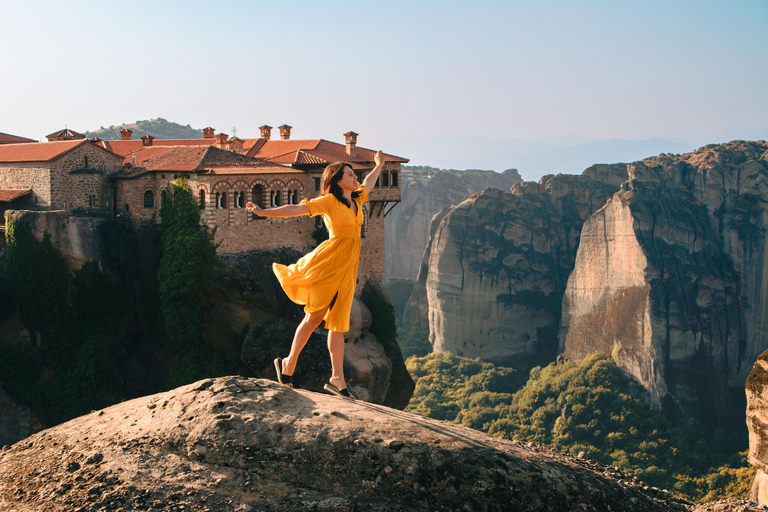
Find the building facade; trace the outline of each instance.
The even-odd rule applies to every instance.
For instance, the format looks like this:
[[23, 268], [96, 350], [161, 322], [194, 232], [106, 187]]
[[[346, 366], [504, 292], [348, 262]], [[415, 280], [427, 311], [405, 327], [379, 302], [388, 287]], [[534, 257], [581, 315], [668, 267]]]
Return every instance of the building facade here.
[[[81, 214], [125, 217], [137, 222], [159, 222], [159, 212], [169, 186], [179, 177], [185, 178], [201, 207], [203, 223], [215, 229], [219, 252], [234, 253], [257, 249], [288, 247], [304, 252], [313, 248], [324, 231], [320, 218], [264, 218], [245, 211], [245, 203], [252, 201], [265, 207], [299, 203], [303, 199], [320, 195], [320, 179], [325, 166], [336, 161], [346, 161], [361, 178], [374, 167], [373, 151], [357, 146], [357, 133], [347, 132], [344, 145], [322, 139], [290, 140], [291, 126], [281, 125], [279, 139], [271, 140], [271, 127], [262, 125], [259, 139], [243, 139], [215, 133], [212, 128], [204, 128], [204, 139], [155, 139], [148, 135], [135, 140], [129, 130], [124, 130], [119, 141], [86, 140], [76, 132], [65, 130], [51, 134], [47, 143], [17, 143], [0, 145], [0, 209], [62, 210], [74, 215]], [[360, 266], [360, 277], [374, 276], [381, 279], [384, 271], [384, 216], [400, 199], [400, 166], [409, 160], [385, 154], [385, 166], [364, 210], [365, 218]]]

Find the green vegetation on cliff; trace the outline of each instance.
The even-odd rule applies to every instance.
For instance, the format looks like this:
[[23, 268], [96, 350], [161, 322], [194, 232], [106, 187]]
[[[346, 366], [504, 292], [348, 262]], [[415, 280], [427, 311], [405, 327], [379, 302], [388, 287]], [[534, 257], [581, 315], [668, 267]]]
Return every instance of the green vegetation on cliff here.
[[691, 499], [706, 501], [728, 496], [745, 498], [753, 472], [746, 462], [745, 439], [740, 443], [719, 431], [707, 439], [697, 438], [673, 426], [647, 403], [644, 389], [617, 367], [610, 357], [596, 354], [583, 360], [533, 368], [527, 381], [521, 388], [514, 371], [487, 363], [442, 353], [407, 360], [408, 369], [417, 379], [415, 392], [408, 409], [430, 417], [454, 421], [499, 437], [544, 445], [565, 453], [577, 454], [582, 451], [601, 463], [612, 465], [633, 473], [648, 484], [669, 489]]

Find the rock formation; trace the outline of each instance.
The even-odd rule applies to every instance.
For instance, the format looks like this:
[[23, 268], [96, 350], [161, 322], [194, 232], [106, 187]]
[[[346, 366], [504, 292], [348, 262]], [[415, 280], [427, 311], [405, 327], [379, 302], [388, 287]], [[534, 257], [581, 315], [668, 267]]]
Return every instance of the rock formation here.
[[738, 141], [723, 145], [709, 146], [683, 156], [663, 155], [626, 165], [627, 181], [608, 203], [584, 224], [576, 261], [564, 298], [560, 343], [566, 357], [578, 359], [598, 350], [611, 354], [650, 391], [650, 399], [681, 422], [696, 420], [704, 425], [728, 426], [729, 420], [739, 421], [743, 407], [741, 389], [756, 357], [768, 347], [766, 328], [768, 279], [765, 259], [768, 255], [765, 232], [768, 225], [768, 143]]
[[747, 414], [747, 426], [749, 430], [749, 462], [756, 470], [749, 497], [753, 501], [763, 504], [768, 504], [768, 350], [759, 356], [746, 382]]
[[399, 312], [403, 304], [410, 294], [420, 266], [424, 250], [429, 240], [429, 228], [432, 217], [443, 208], [456, 205], [472, 194], [490, 187], [508, 191], [512, 185], [521, 181], [519, 174], [514, 168], [500, 173], [478, 170], [456, 171], [439, 171], [430, 177], [410, 175], [404, 171], [402, 183], [401, 202], [387, 216], [385, 224], [385, 286]]
[[470, 429], [363, 402], [352, 402], [303, 390], [293, 390], [270, 381], [225, 376], [199, 382], [156, 395], [139, 398], [88, 414], [34, 435], [0, 453], [0, 509], [26, 511], [92, 510], [289, 511], [449, 511], [464, 510], [575, 511], [681, 511], [690, 510], [753, 511], [761, 508], [742, 502], [702, 509], [638, 482], [631, 476], [593, 462], [491, 437]]
[[520, 183], [513, 186], [511, 193], [490, 189], [470, 197], [457, 206], [443, 211], [436, 217], [432, 227], [433, 234], [425, 254], [417, 283], [404, 315], [406, 325], [419, 325], [428, 314], [431, 341], [436, 351], [446, 351], [467, 357], [479, 357], [498, 364], [526, 367], [554, 360], [557, 352], [561, 302], [567, 278], [572, 268], [582, 223], [610, 197], [617, 187], [588, 177], [559, 175], [544, 177], [540, 183]]

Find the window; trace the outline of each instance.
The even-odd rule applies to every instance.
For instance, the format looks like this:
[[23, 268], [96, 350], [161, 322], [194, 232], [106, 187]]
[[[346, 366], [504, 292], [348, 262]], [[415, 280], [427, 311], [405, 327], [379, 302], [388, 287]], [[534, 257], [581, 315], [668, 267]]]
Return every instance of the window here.
[[161, 193], [161, 207], [167, 204], [167, 196], [168, 195], [166, 190], [162, 190]]
[[320, 190], [321, 178], [319, 177], [315, 177], [313, 178], [314, 182], [314, 189], [315, 191], [319, 191]]
[[394, 187], [398, 187], [398, 173], [393, 171], [391, 174], [391, 186]]
[[234, 207], [237, 208], [243, 208], [244, 206], [244, 192], [235, 192], [234, 195], [235, 200], [235, 204]]
[[217, 208], [220, 209], [224, 209], [228, 208], [226, 192], [221, 192], [223, 193], [217, 193]]
[[298, 189], [293, 189], [295, 190], [289, 190], [289, 204], [298, 204], [299, 202], [299, 193]]
[[92, 208], [96, 206], [96, 196], [94, 195], [89, 195], [89, 207]]
[[283, 205], [282, 204], [282, 194], [280, 190], [275, 190], [271, 191], [271, 206], [275, 207]]
[[86, 156], [84, 156], [84, 168], [88, 168], [88, 157]]
[[389, 173], [387, 172], [383, 172], [382, 171], [381, 176], [382, 187], [388, 187], [389, 185]]
[[263, 186], [257, 183], [252, 189], [252, 202], [261, 207], [265, 207], [265, 190]]
[[206, 194], [204, 189], [200, 189], [199, 194], [199, 205], [201, 209], [205, 209], [206, 198]]
[[154, 206], [154, 195], [152, 191], [149, 190], [144, 193], [144, 207], [147, 208], [153, 208]]

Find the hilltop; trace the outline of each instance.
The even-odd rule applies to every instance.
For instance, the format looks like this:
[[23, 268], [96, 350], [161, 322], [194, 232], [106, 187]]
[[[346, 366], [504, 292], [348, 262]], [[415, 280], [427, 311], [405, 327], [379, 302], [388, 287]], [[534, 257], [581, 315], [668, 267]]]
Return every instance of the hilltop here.
[[155, 119], [145, 120], [140, 120], [133, 123], [128, 123], [106, 127], [101, 126], [98, 130], [90, 131], [86, 131], [84, 134], [87, 138], [96, 137], [106, 140], [117, 140], [121, 139], [120, 131], [126, 128], [132, 130], [134, 139], [146, 135], [150, 135], [159, 139], [202, 139], [203, 135], [202, 130], [193, 128], [189, 124], [183, 125], [159, 117]]

